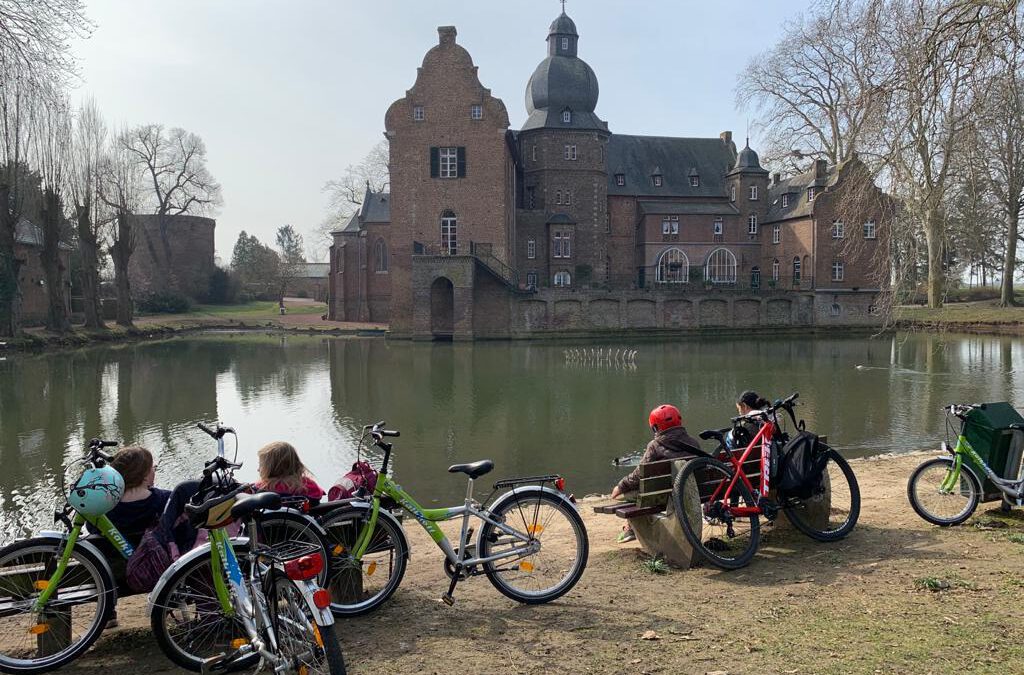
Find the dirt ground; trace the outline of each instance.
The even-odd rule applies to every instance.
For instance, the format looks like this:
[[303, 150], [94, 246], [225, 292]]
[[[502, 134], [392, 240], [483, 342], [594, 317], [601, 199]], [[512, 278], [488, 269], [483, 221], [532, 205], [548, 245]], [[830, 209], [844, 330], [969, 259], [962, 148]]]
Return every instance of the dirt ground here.
[[[635, 543], [622, 546], [613, 543], [621, 519], [591, 513], [595, 498], [580, 501], [592, 548], [586, 573], [573, 591], [550, 605], [521, 606], [501, 595], [482, 576], [460, 584], [451, 609], [438, 600], [447, 585], [439, 553], [419, 527], [407, 523], [413, 556], [401, 588], [389, 602], [370, 616], [340, 622], [337, 626], [350, 673], [667, 673], [783, 673], [1024, 673], [1024, 510], [1001, 515], [997, 503], [983, 504], [973, 518], [960, 528], [942, 529], [927, 524], [912, 511], [905, 496], [906, 478], [924, 454], [854, 461], [863, 496], [859, 524], [847, 540], [834, 544], [818, 544], [788, 529], [764, 533], [761, 550], [749, 567], [728, 573], [709, 567], [658, 575], [642, 570], [643, 555]], [[120, 611], [121, 628], [107, 632], [90, 652], [64, 673], [175, 673], [150, 637], [143, 603], [135, 598], [124, 601]]]

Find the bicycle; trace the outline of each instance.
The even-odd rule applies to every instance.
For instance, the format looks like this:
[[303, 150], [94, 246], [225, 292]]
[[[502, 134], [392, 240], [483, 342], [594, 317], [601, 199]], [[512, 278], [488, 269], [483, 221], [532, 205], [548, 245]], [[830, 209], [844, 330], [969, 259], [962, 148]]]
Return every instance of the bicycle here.
[[[275, 673], [344, 675], [344, 660], [333, 626], [329, 593], [315, 582], [325, 563], [320, 548], [299, 541], [270, 546], [259, 542], [259, 521], [264, 512], [281, 508], [281, 496], [273, 492], [249, 493], [251, 486], [235, 482], [233, 472], [242, 465], [225, 460], [224, 436], [235, 431], [219, 424], [213, 430], [200, 423], [198, 427], [217, 441], [217, 457], [206, 463], [198, 492], [184, 508], [193, 524], [209, 530], [209, 543], [195, 549], [178, 559], [161, 577], [150, 596], [151, 626], [159, 646], [173, 662], [184, 668], [205, 673], [232, 670], [260, 663]], [[246, 521], [249, 538], [230, 538], [225, 527], [233, 521]]]
[[[772, 488], [774, 455], [790, 439], [780, 426], [778, 410], [786, 411], [796, 428], [803, 432], [803, 422], [797, 423], [793, 410], [798, 392], [763, 409], [732, 418], [733, 427], [701, 432], [700, 437], [705, 440], [717, 440], [719, 447], [715, 456], [705, 454], [686, 462], [673, 483], [673, 500], [684, 534], [692, 547], [706, 560], [725, 570], [735, 569], [748, 565], [758, 547], [760, 536], [760, 515], [773, 522], [781, 510], [795, 527], [809, 537], [821, 541], [834, 541], [846, 537], [857, 523], [860, 507], [859, 487], [849, 463], [836, 451], [815, 440], [817, 472], [809, 484], [798, 490], [788, 491]], [[745, 449], [731, 451], [726, 446], [725, 433], [743, 423], [751, 421], [761, 423], [760, 428]], [[754, 449], [760, 450], [758, 488], [754, 487], [743, 468]], [[828, 499], [828, 513], [821, 512]]]
[[[985, 404], [951, 404], [943, 408], [947, 416], [947, 430], [952, 429], [951, 416], [961, 420], [961, 425], [955, 447], [950, 449], [948, 441], [942, 441], [941, 450], [951, 456], [935, 457], [924, 462], [911, 473], [907, 488], [909, 501], [917, 514], [930, 523], [944, 527], [961, 524], [973, 514], [981, 498], [982, 483], [975, 470], [970, 464], [964, 461], [965, 457], [982, 470], [985, 476], [1004, 496], [1004, 507], [1012, 504], [1021, 505], [1024, 500], [1024, 477], [1015, 480], [1002, 478], [991, 469], [966, 438], [964, 430], [968, 416], [973, 410], [986, 408]], [[1010, 425], [1015, 429], [1023, 429], [1022, 425]]]
[[[84, 515], [73, 507], [62, 484], [66, 504], [54, 513], [55, 522], [65, 525], [65, 532], [44, 531], [35, 537], [15, 542], [0, 550], [0, 673], [41, 673], [67, 665], [87, 650], [99, 637], [112, 615], [117, 599], [117, 587], [113, 571], [107, 559], [90, 539], [105, 539], [121, 557], [127, 560], [135, 550], [105, 515], [96, 517]], [[85, 470], [105, 467], [112, 457], [102, 449], [116, 446], [117, 442], [95, 439], [89, 440], [86, 454], [68, 466], [66, 472], [78, 464]], [[100, 532], [99, 536], [82, 537], [86, 522]]]
[[[464, 505], [425, 510], [387, 474], [393, 445], [384, 438], [400, 436], [399, 432], [383, 429], [384, 421], [363, 427], [359, 450], [368, 436], [384, 455], [373, 494], [346, 501], [341, 507], [330, 507], [321, 520], [331, 555], [330, 585], [333, 611], [338, 616], [360, 615], [376, 609], [396, 591], [404, 575], [410, 550], [402, 525], [391, 511], [400, 509], [414, 517], [444, 554], [444, 567], [451, 584], [441, 599], [450, 607], [454, 602], [453, 592], [460, 581], [483, 574], [503, 595], [526, 604], [547, 603], [565, 594], [578, 582], [586, 566], [589, 550], [586, 529], [571, 498], [564, 494], [564, 479], [557, 474], [500, 480], [494, 484], [494, 490], [482, 504], [473, 498], [474, 481], [494, 469], [492, 460], [450, 466], [448, 471], [469, 476]], [[453, 546], [437, 523], [462, 517], [458, 544]], [[470, 517], [482, 522], [475, 540]], [[498, 496], [488, 508], [487, 504], [500, 490], [512, 488]]]

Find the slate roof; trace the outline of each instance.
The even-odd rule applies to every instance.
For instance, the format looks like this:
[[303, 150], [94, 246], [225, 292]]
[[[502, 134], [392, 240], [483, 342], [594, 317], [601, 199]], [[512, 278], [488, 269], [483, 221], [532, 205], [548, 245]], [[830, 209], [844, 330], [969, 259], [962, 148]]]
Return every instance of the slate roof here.
[[[613, 134], [609, 139], [606, 158], [609, 195], [688, 197], [722, 197], [727, 194], [725, 176], [731, 169], [735, 159], [731, 147], [720, 138], [684, 138], [628, 135]], [[663, 175], [662, 187], [653, 187], [652, 176], [657, 168]], [[699, 176], [699, 187], [691, 187], [689, 178], [694, 168]], [[616, 174], [624, 174], [625, 186], [616, 185]]]
[[360, 229], [359, 216], [359, 212], [355, 211], [350, 217], [344, 226], [338, 230], [333, 232], [346, 234], [357, 233]]
[[655, 201], [640, 201], [639, 206], [641, 213], [659, 215], [739, 215], [739, 210], [731, 202], [703, 202]]
[[551, 24], [549, 28], [549, 35], [567, 35], [578, 36], [577, 28], [573, 20], [563, 11]]
[[360, 218], [363, 223], [390, 223], [390, 193], [386, 192], [376, 193], [368, 192], [361, 209]]
[[[27, 246], [42, 247], [44, 244], [44, 233], [42, 228], [22, 217], [15, 226], [15, 242]], [[59, 248], [68, 251], [74, 250], [74, 247], [64, 242], [59, 242]]]
[[[829, 166], [825, 177], [817, 179], [814, 165], [807, 171], [769, 186], [769, 205], [765, 222], [771, 222], [812, 215], [814, 202], [808, 201], [807, 196], [807, 188], [813, 186], [822, 190], [836, 183], [839, 172], [837, 166]], [[782, 207], [782, 194], [789, 194], [788, 206]]]

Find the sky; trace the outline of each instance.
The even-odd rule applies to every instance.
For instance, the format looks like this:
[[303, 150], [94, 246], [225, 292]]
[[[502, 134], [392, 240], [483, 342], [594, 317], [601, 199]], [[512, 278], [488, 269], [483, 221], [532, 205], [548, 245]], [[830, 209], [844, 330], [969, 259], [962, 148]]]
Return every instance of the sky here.
[[[525, 122], [524, 87], [537, 64], [545, 57], [548, 25], [562, 11], [558, 0], [372, 0], [174, 0], [85, 0], [87, 13], [97, 27], [89, 38], [74, 43], [82, 80], [71, 96], [76, 101], [92, 95], [112, 125], [160, 123], [198, 133], [206, 142], [209, 168], [222, 187], [224, 203], [217, 214], [216, 249], [226, 263], [242, 229], [272, 245], [277, 227], [289, 223], [307, 238], [307, 248], [324, 260], [328, 244], [314, 233], [328, 213], [324, 182], [341, 176], [348, 165], [359, 162], [382, 137], [385, 110], [411, 87], [425, 52], [437, 43], [437, 26], [456, 25], [459, 42], [471, 53], [483, 84], [506, 103], [513, 129]], [[714, 137], [726, 129], [741, 143], [751, 114], [735, 107], [735, 77], [752, 58], [774, 45], [786, 23], [808, 8], [810, 0], [729, 1], [653, 0], [567, 0], [566, 9], [580, 32], [579, 55], [595, 70], [601, 90], [596, 112], [615, 133]]]

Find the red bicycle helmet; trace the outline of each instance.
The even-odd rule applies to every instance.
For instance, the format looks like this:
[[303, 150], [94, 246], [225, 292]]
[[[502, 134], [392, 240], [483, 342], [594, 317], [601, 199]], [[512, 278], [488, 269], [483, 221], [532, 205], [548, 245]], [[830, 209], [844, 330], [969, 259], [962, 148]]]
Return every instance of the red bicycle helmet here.
[[656, 433], [661, 432], [674, 427], [681, 426], [682, 422], [680, 410], [671, 404], [662, 404], [652, 410], [649, 416], [649, 423], [652, 429]]

